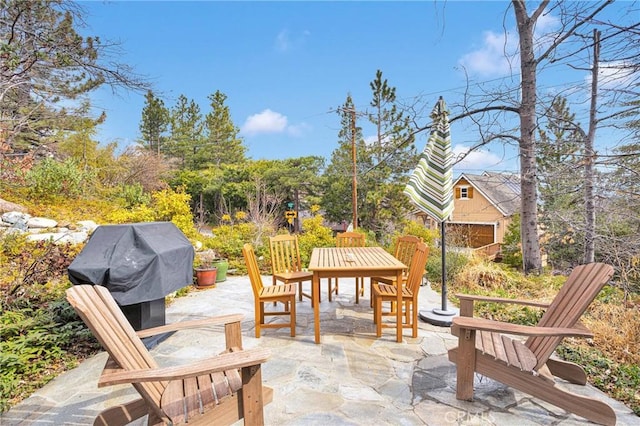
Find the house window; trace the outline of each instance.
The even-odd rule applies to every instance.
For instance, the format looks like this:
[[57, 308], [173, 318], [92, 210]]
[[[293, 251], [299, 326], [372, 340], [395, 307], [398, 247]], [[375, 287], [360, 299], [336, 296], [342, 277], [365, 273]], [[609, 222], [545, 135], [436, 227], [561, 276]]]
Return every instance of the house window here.
[[469, 199], [473, 198], [473, 188], [469, 186], [461, 186], [456, 188], [456, 198], [461, 199]]

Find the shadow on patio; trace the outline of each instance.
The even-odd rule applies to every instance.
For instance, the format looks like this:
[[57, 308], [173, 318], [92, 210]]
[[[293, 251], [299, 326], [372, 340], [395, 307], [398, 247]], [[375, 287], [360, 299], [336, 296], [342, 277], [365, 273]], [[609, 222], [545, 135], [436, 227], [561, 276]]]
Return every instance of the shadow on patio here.
[[[297, 304], [297, 336], [291, 339], [288, 329], [265, 329], [260, 339], [254, 338], [253, 297], [248, 277], [230, 277], [215, 288], [193, 292], [172, 302], [167, 309], [167, 322], [233, 313], [244, 313], [243, 340], [245, 348], [260, 346], [272, 348], [272, 356], [263, 367], [263, 382], [274, 389], [274, 401], [265, 407], [265, 423], [269, 425], [317, 425], [340, 424], [361, 425], [520, 424], [585, 424], [585, 420], [484, 377], [476, 376], [475, 402], [458, 401], [455, 397], [455, 367], [447, 359], [446, 350], [458, 343], [448, 329], [420, 322], [418, 338], [407, 337], [411, 331], [405, 330], [404, 343], [396, 343], [393, 329], [385, 329], [382, 337], [377, 340], [367, 293], [358, 305], [354, 304], [354, 284], [347, 279], [341, 279], [341, 294], [331, 303], [324, 295], [321, 305], [321, 345], [314, 344], [313, 313], [308, 298]], [[92, 424], [93, 419], [102, 409], [132, 399], [137, 395], [128, 384], [98, 389], [96, 383], [106, 360], [106, 353], [101, 353], [61, 376], [0, 417], [1, 425]], [[222, 329], [185, 330], [172, 335], [152, 350], [161, 365], [181, 364], [220, 352], [224, 346]], [[591, 386], [567, 385], [572, 391], [600, 398], [614, 408], [620, 425], [638, 424], [639, 420], [629, 409]], [[441, 296], [423, 286], [420, 293], [420, 309], [437, 307]]]

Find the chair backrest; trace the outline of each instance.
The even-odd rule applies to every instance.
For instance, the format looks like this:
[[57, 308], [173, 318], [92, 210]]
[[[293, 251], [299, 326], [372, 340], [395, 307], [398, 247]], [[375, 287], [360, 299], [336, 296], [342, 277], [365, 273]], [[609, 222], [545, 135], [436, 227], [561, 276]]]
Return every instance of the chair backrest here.
[[[560, 290], [539, 321], [538, 326], [545, 327], [562, 327], [571, 328], [577, 325], [581, 316], [592, 302], [603, 287], [613, 275], [614, 271], [612, 266], [601, 263], [592, 263], [575, 267]], [[536, 369], [544, 365], [561, 341], [563, 337], [531, 337], [527, 339], [526, 345], [536, 355], [538, 362]]]
[[336, 247], [365, 247], [365, 235], [360, 233], [354, 232], [344, 232], [336, 234]]
[[247, 268], [249, 277], [252, 287], [255, 299], [258, 299], [262, 291], [263, 287], [263, 283], [259, 268], [255, 254], [253, 246], [249, 243], [245, 243], [242, 250], [245, 261]]
[[416, 244], [413, 255], [409, 264], [409, 270], [406, 283], [407, 289], [411, 291], [414, 297], [418, 294], [425, 271], [425, 269], [429, 252], [429, 247], [421, 241]]
[[272, 274], [283, 273], [298, 272], [302, 270], [297, 235], [282, 234], [269, 238], [270, 242], [270, 247]]
[[395, 257], [400, 261], [406, 265], [410, 265], [413, 256], [415, 252], [417, 246], [422, 240], [418, 237], [410, 235], [399, 237], [396, 243], [395, 253]]
[[[109, 353], [110, 357], [124, 370], [136, 370], [156, 368], [159, 366], [151, 356], [141, 340], [137, 335], [106, 287], [95, 285], [76, 285], [66, 290], [67, 300], [89, 328], [105, 350]], [[134, 383], [133, 385], [140, 394], [160, 417], [164, 417], [160, 409], [160, 400], [167, 383], [158, 381], [159, 382], [150, 382]]]

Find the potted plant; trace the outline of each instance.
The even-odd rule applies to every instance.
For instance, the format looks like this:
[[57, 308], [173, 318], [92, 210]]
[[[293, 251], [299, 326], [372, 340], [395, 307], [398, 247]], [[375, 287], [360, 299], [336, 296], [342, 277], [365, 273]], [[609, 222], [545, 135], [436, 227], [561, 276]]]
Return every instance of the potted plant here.
[[215, 287], [217, 279], [217, 271], [216, 262], [219, 258], [214, 251], [210, 250], [201, 252], [197, 252], [194, 261], [194, 269], [197, 288], [202, 289]]

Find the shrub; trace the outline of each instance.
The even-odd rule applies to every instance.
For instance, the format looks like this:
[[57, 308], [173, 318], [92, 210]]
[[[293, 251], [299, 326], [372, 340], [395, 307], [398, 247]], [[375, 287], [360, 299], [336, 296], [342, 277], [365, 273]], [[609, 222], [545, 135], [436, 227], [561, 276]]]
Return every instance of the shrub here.
[[315, 216], [308, 218], [302, 220], [302, 228], [304, 232], [298, 237], [301, 259], [301, 263], [304, 265], [308, 265], [313, 247], [324, 247], [335, 246], [335, 240], [331, 229], [323, 226], [323, 216], [316, 214]]
[[131, 185], [123, 185], [120, 190], [118, 196], [124, 200], [125, 206], [126, 208], [130, 208], [141, 205], [148, 205], [151, 201], [151, 197], [144, 189], [140, 183], [135, 183]]
[[87, 189], [93, 180], [93, 173], [84, 171], [79, 168], [75, 161], [70, 159], [62, 162], [47, 158], [34, 166], [27, 174], [26, 178], [29, 186], [30, 194], [35, 197], [47, 199], [51, 199], [57, 196], [63, 196], [69, 198], [73, 198], [82, 194], [84, 189]]

